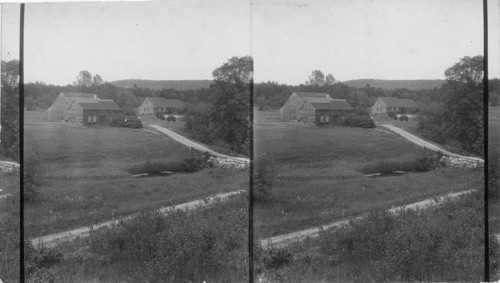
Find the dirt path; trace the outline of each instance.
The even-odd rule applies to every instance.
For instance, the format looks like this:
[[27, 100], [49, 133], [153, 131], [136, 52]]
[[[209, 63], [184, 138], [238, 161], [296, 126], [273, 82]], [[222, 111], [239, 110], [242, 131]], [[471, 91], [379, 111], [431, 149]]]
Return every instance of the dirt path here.
[[219, 153], [212, 150], [200, 144], [190, 140], [166, 128], [162, 127], [158, 125], [151, 124], [147, 126], [154, 128], [162, 133], [167, 135], [173, 139], [187, 146], [195, 149], [202, 152], [209, 152], [211, 155], [221, 159], [227, 160], [231, 162], [234, 162], [245, 165], [249, 164], [250, 160], [248, 158], [238, 157], [234, 157]]
[[[108, 227], [119, 222], [119, 221], [132, 219], [134, 217], [138, 214], [132, 214], [134, 215], [127, 216], [114, 220], [104, 222], [89, 226], [77, 228], [72, 230], [58, 233], [30, 239], [31, 243], [35, 248], [48, 247], [53, 247], [61, 243], [73, 240], [79, 237], [88, 237], [91, 229], [96, 229], [104, 227]], [[244, 190], [219, 194], [202, 199], [200, 199], [176, 205], [164, 207], [158, 209], [159, 212], [165, 214], [173, 210], [187, 210], [196, 208], [202, 206], [206, 206], [211, 204], [218, 200], [225, 200], [231, 196], [245, 192]]]
[[484, 163], [483, 159], [475, 157], [464, 156], [450, 152], [436, 145], [426, 141], [397, 127], [387, 124], [382, 124], [380, 125], [400, 135], [410, 141], [418, 145], [429, 149], [435, 151], [439, 151], [448, 156], [462, 159], [476, 162], [480, 163]]
[[[348, 223], [349, 221], [361, 219], [367, 215], [361, 215], [353, 218], [342, 220], [329, 224], [304, 230], [262, 239], [260, 241], [261, 246], [265, 249], [280, 247], [283, 247], [291, 243], [302, 241], [309, 237], [317, 237], [321, 231], [336, 227], [339, 227]], [[402, 210], [413, 209], [411, 210], [423, 209], [441, 204], [448, 198], [452, 199], [464, 194], [467, 194], [476, 190], [469, 190], [449, 194], [435, 198], [396, 207], [389, 209], [388, 212], [393, 213], [397, 213]]]
[[19, 170], [20, 166], [18, 163], [9, 161], [0, 161], [0, 171], [7, 172], [11, 172], [15, 170]]

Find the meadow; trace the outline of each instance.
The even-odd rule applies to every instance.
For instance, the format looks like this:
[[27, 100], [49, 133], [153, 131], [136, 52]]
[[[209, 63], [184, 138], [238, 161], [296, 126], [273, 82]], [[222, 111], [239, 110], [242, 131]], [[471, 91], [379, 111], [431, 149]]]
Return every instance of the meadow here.
[[[484, 243], [483, 198], [482, 193], [476, 192], [462, 197], [430, 210], [422, 211], [406, 211], [396, 215], [381, 211], [369, 213], [366, 218], [352, 222], [339, 228], [322, 231], [317, 238], [311, 239], [282, 248], [265, 251], [257, 249], [257, 271], [263, 277], [272, 282], [455, 282], [459, 281], [474, 282], [483, 280], [484, 262]], [[499, 250], [494, 239], [490, 238], [491, 255], [496, 257], [500, 256]]]
[[20, 237], [20, 222], [19, 177], [19, 173], [17, 172], [8, 173], [4, 172], [0, 172], [0, 196], [11, 195], [11, 196], [0, 198], [0, 278], [6, 282], [15, 282], [19, 281]]
[[130, 221], [120, 223], [111, 227], [91, 231], [90, 237], [63, 244], [55, 248], [36, 250], [29, 246], [26, 253], [26, 268], [27, 282], [235, 282], [248, 282], [248, 262], [247, 243], [248, 227], [247, 204], [248, 196], [243, 194], [233, 196], [227, 201], [216, 203], [206, 208], [190, 211], [177, 211], [164, 215], [150, 211], [141, 212], [138, 217]]
[[400, 176], [390, 176], [370, 178], [363, 174], [362, 169], [370, 165], [375, 166], [382, 161], [398, 164], [408, 160], [416, 160], [423, 155], [423, 149], [399, 136], [377, 128], [369, 129], [342, 127], [316, 128], [288, 122], [277, 122], [278, 111], [257, 111], [254, 118], [255, 156], [262, 152], [270, 152], [278, 165], [277, 183], [272, 190], [272, 197], [268, 202], [260, 203], [255, 209], [255, 222], [254, 231], [258, 237], [266, 237], [305, 229], [374, 210], [380, 210], [403, 204], [430, 198], [450, 192], [483, 188], [483, 169], [474, 170], [451, 168], [441, 168], [423, 173], [407, 173]]
[[[499, 168], [500, 160], [500, 120], [498, 116], [493, 114], [498, 113], [498, 107], [490, 107], [490, 112], [488, 129], [489, 141], [489, 164], [490, 168], [489, 173], [489, 204], [488, 208], [489, 218], [489, 234], [495, 236], [500, 234], [500, 189], [499, 185], [500, 167]], [[498, 258], [492, 257], [490, 258], [493, 270], [491, 279], [500, 280], [500, 270], [498, 263]], [[498, 265], [495, 266], [495, 261]]]
[[109, 220], [120, 216], [157, 208], [167, 205], [177, 204], [219, 193], [244, 189], [248, 187], [248, 172], [215, 168], [208, 168], [195, 173], [177, 173], [172, 175], [146, 178], [136, 178], [127, 170], [140, 167], [149, 162], [161, 163], [180, 162], [191, 155], [189, 148], [163, 135], [142, 129], [136, 129], [105, 127], [76, 127], [63, 123], [47, 122], [37, 113], [27, 112], [25, 122], [25, 151], [27, 156], [36, 150], [40, 155], [45, 180], [39, 190], [40, 194], [38, 201], [27, 205], [25, 211], [25, 229], [27, 237], [34, 237]]

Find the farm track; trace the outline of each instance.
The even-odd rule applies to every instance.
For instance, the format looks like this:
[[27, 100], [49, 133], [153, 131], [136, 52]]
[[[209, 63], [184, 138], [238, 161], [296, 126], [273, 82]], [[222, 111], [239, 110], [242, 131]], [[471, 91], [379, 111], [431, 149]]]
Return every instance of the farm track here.
[[162, 133], [167, 135], [173, 139], [189, 147], [197, 150], [203, 152], [209, 152], [213, 156], [224, 159], [229, 160], [236, 162], [245, 164], [249, 164], [250, 162], [249, 158], [237, 157], [230, 156], [216, 152], [200, 144], [190, 140], [166, 128], [162, 127], [158, 125], [151, 124], [147, 126], [154, 128]]
[[[59, 244], [73, 240], [79, 237], [81, 238], [89, 236], [91, 230], [93, 230], [105, 227], [109, 227], [122, 221], [130, 220], [138, 215], [137, 213], [131, 215], [89, 226], [77, 228], [72, 230], [62, 232], [34, 238], [30, 239], [30, 241], [35, 248], [47, 248], [53, 247]], [[160, 208], [157, 211], [164, 214], [174, 210], [190, 210], [210, 205], [219, 200], [225, 200], [232, 196], [245, 192], [244, 190], [240, 190], [232, 192], [223, 193], [200, 199], [180, 204]]]
[[[320, 232], [328, 229], [335, 228], [348, 224], [351, 220], [359, 220], [365, 217], [367, 215], [365, 214], [355, 217], [334, 222], [329, 224], [291, 233], [265, 238], [260, 240], [260, 245], [265, 249], [283, 247], [295, 242], [299, 242], [304, 240], [307, 238], [313, 238], [319, 236]], [[443, 203], [448, 199], [452, 199], [462, 195], [477, 191], [475, 190], [469, 190], [449, 194], [435, 198], [433, 198], [409, 204], [391, 208], [387, 211], [396, 215], [400, 211], [409, 209], [413, 210], [424, 209], [439, 205]], [[496, 237], [500, 240], [500, 234]]]
[[426, 141], [397, 127], [391, 125], [385, 124], [380, 125], [400, 135], [410, 141], [418, 145], [434, 151], [439, 151], [445, 155], [452, 157], [459, 158], [467, 160], [484, 164], [484, 160], [480, 158], [460, 155], [448, 151], [436, 145]]

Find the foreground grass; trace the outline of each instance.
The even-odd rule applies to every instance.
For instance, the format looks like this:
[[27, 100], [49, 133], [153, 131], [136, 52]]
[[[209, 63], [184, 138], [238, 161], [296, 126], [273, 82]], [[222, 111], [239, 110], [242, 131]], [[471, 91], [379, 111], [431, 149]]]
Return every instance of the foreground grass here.
[[11, 194], [13, 195], [9, 197], [0, 199], [0, 279], [4, 282], [18, 282], [20, 273], [19, 267], [20, 267], [19, 261], [20, 257], [19, 251], [20, 237], [20, 213], [19, 186], [19, 173], [4, 173], [0, 172], [0, 195]]
[[272, 119], [271, 111], [266, 111], [254, 119], [260, 122], [254, 125], [255, 147], [257, 156], [260, 152], [268, 152], [272, 154], [278, 166], [277, 184], [272, 190], [272, 197], [268, 202], [259, 204], [255, 210], [255, 230], [257, 237], [267, 237], [301, 230], [332, 222], [375, 209], [384, 209], [403, 204], [414, 202], [455, 191], [482, 189], [484, 177], [482, 169], [473, 170], [450, 168], [443, 168], [423, 173], [409, 173], [399, 176], [369, 178], [363, 173], [375, 173], [377, 168], [382, 171], [387, 169], [407, 171], [423, 154], [422, 148], [397, 135], [371, 129], [352, 128], [346, 127], [318, 128], [305, 126], [295, 123], [280, 123]]
[[[490, 159], [489, 164], [491, 167], [489, 178], [490, 187], [489, 188], [489, 204], [488, 208], [489, 218], [489, 231], [490, 235], [495, 236], [500, 234], [500, 190], [498, 178], [500, 174], [498, 171], [500, 168], [498, 168], [500, 155], [500, 120], [489, 119], [489, 155]], [[492, 264], [492, 270], [490, 278], [493, 280], [500, 280], [500, 268], [494, 265], [494, 263], [497, 258], [491, 256], [490, 260]], [[496, 110], [490, 108], [490, 116], [492, 110]], [[491, 179], [496, 178], [496, 181]]]
[[248, 261], [247, 250], [247, 195], [238, 195], [225, 202], [217, 203], [208, 208], [189, 212], [179, 211], [163, 216], [153, 212], [144, 212], [137, 219], [108, 228], [92, 231], [90, 237], [82, 242], [69, 243], [56, 249], [37, 251], [29, 249], [27, 259], [28, 282], [45, 282], [49, 281], [66, 282], [84, 281], [125, 282], [235, 282], [246, 281]]
[[28, 238], [63, 231], [104, 221], [142, 211], [185, 202], [219, 193], [246, 189], [248, 185], [248, 172], [213, 168], [208, 168], [199, 172], [187, 174], [178, 173], [170, 176], [143, 178], [134, 178], [128, 171], [132, 168], [140, 168], [147, 162], [162, 164], [177, 164], [190, 156], [189, 148], [163, 135], [135, 129], [103, 127], [87, 128], [79, 128], [59, 123], [41, 123], [25, 125], [26, 152], [39, 151], [46, 179], [39, 191], [39, 198], [37, 202], [27, 205], [25, 209], [25, 233]]
[[[319, 237], [278, 250], [264, 251], [258, 250], [258, 272], [263, 276], [273, 281], [294, 282], [327, 281], [344, 282], [429, 281], [433, 282], [446, 281], [479, 281], [483, 279], [484, 263], [484, 243], [483, 198], [481, 192], [464, 196], [459, 200], [450, 202], [436, 209], [421, 212], [407, 211], [396, 216], [383, 212], [374, 212], [364, 219], [343, 227], [322, 232]], [[493, 256], [500, 256], [495, 240], [490, 239]]]
[[166, 177], [157, 177], [136, 179], [131, 177], [113, 180], [57, 181], [51, 181], [45, 186], [41, 188], [42, 196], [38, 203], [26, 207], [25, 214], [25, 229], [27, 237], [39, 236], [97, 223], [144, 210], [159, 208], [163, 206], [177, 204], [219, 193], [246, 189], [248, 185], [248, 171], [231, 171], [224, 169], [209, 168], [197, 173], [187, 174], [177, 174]]

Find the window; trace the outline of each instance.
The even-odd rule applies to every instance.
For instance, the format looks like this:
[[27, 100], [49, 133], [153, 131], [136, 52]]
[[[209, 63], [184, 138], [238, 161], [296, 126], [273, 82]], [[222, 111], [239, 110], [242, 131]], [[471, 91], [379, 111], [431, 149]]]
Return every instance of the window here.
[[97, 118], [96, 120], [97, 116], [94, 116], [93, 118], [93, 122], [96, 123], [97, 121], [96, 122]]
[[88, 116], [88, 123], [91, 123], [92, 121], [92, 117], [90, 116]]
[[329, 121], [329, 116], [325, 116], [325, 122], [328, 123]]
[[323, 123], [323, 116], [320, 116], [320, 122]]

